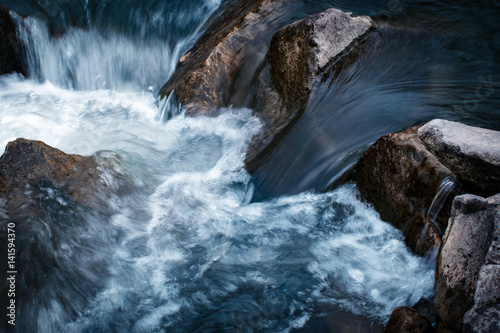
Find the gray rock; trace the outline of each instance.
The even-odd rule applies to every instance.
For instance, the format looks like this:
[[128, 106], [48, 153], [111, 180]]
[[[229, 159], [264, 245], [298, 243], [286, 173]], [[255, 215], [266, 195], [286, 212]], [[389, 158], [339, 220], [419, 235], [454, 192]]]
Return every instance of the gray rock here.
[[389, 222], [404, 232], [407, 245], [417, 254], [422, 255], [431, 249], [440, 247], [441, 233], [446, 229], [450, 214], [453, 197], [459, 192], [459, 187], [455, 187], [452, 193], [443, 192], [443, 186], [448, 182], [457, 183], [455, 175], [447, 168], [440, 163], [436, 157], [429, 152], [419, 139], [417, 133], [417, 126], [404, 132], [385, 135], [378, 140], [367, 150], [358, 163], [355, 170], [354, 177], [363, 198], [374, 205], [383, 220]]
[[484, 196], [489, 196], [500, 192], [500, 132], [476, 127], [468, 126], [460, 123], [438, 119], [435, 119], [420, 128], [418, 132], [420, 138], [431, 152], [447, 167], [456, 174], [461, 181], [466, 192], [472, 193]]
[[[500, 240], [500, 209], [495, 216], [495, 224], [492, 244], [489, 249], [485, 259], [485, 264], [480, 271], [477, 284], [476, 291], [474, 295], [474, 306], [464, 315], [464, 332], [472, 332], [487, 333], [500, 332]], [[498, 200], [499, 195], [497, 195], [495, 200]]]
[[[500, 208], [500, 194], [486, 199], [469, 194], [456, 197], [454, 201], [450, 221], [443, 240], [443, 245], [436, 263], [435, 307], [446, 328], [457, 331], [462, 331], [464, 321], [468, 328], [490, 322], [495, 318], [494, 314], [498, 307], [498, 298], [491, 290], [498, 290], [498, 275], [495, 276], [496, 268], [485, 266], [487, 254], [492, 247], [492, 253], [499, 249], [495, 245], [493, 234], [499, 223], [494, 222]], [[495, 258], [496, 254], [488, 254], [488, 258]], [[472, 308], [465, 319], [464, 314]], [[495, 233], [498, 239], [498, 229]]]
[[274, 34], [270, 45], [269, 58], [259, 76], [256, 89], [255, 107], [257, 116], [263, 120], [265, 128], [262, 134], [253, 140], [252, 145], [247, 152], [246, 166], [250, 171], [255, 170], [260, 163], [267, 155], [270, 149], [279, 142], [287, 127], [291, 126], [304, 110], [311, 91], [314, 84], [327, 67], [349, 51], [355, 43], [369, 32], [374, 26], [373, 20], [366, 16], [357, 16], [334, 9], [329, 9], [321, 13], [310, 16], [284, 27]]
[[346, 13], [340, 10], [331, 8], [321, 13], [304, 18], [279, 30], [272, 38], [269, 57], [273, 82], [277, 91], [281, 96], [287, 106], [298, 106], [307, 95], [317, 77], [317, 74], [339, 55], [347, 50], [351, 43], [366, 33], [373, 25], [372, 19], [365, 16], [354, 16], [350, 13]]

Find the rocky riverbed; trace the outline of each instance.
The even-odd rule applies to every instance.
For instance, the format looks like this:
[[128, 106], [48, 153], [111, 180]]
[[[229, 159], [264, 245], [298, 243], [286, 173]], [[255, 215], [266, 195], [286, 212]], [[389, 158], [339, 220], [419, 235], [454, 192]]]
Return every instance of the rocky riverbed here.
[[[57, 20], [51, 28], [25, 8], [0, 8], [2, 96], [0, 126], [11, 132], [0, 161], [0, 212], [3, 240], [7, 239], [6, 225], [13, 222], [21, 233], [20, 256], [24, 271], [32, 261], [37, 269], [21, 274], [20, 318], [37, 317], [37, 324], [22, 323], [18, 331], [46, 330], [101, 331], [153, 331], [173, 327], [179, 331], [239, 330], [246, 331], [356, 331], [385, 332], [497, 332], [500, 328], [499, 236], [500, 232], [500, 133], [493, 119], [490, 129], [468, 114], [458, 119], [431, 112], [424, 117], [402, 121], [397, 130], [380, 129], [383, 135], [365, 137], [334, 163], [318, 159], [324, 170], [336, 170], [333, 177], [320, 183], [321, 193], [290, 194], [259, 203], [254, 184], [275, 158], [279, 159], [297, 131], [306, 131], [299, 141], [322, 142], [321, 147], [336, 147], [324, 119], [337, 119], [339, 124], [332, 133], [346, 136], [358, 126], [354, 121], [347, 127], [331, 93], [349, 86], [367, 60], [394, 49], [386, 45], [394, 40], [432, 35], [432, 28], [422, 29], [387, 16], [327, 7], [309, 14], [299, 2], [278, 0], [239, 0], [216, 5], [204, 3], [196, 17], [198, 28], [183, 27], [178, 34], [191, 31], [171, 50], [162, 42], [146, 48], [140, 38], [158, 41], [165, 36], [148, 34], [147, 24], [137, 35], [100, 36], [98, 23], [107, 7], [99, 2], [74, 5], [70, 11], [85, 11], [88, 22]], [[120, 83], [110, 83], [101, 75], [85, 77], [79, 62], [96, 60], [87, 46], [100, 38], [125, 53], [144, 47], [154, 55], [168, 55], [169, 70], [156, 73], [134, 63], [121, 62]], [[148, 82], [165, 82], [162, 87], [150, 86], [126, 99], [142, 72], [153, 73]], [[92, 138], [90, 154], [70, 137], [95, 132], [105, 139]], [[47, 78], [58, 77], [56, 63], [68, 66], [61, 77], [70, 92], [52, 86]], [[57, 117], [46, 122], [61, 132], [52, 134], [40, 124], [54, 109]], [[42, 141], [37, 133], [77, 153], [68, 154]], [[316, 105], [331, 104], [327, 116], [313, 113]], [[497, 81], [482, 77], [485, 89], [494, 93]], [[42, 60], [60, 47], [53, 64], [45, 66]], [[4, 278], [0, 290], [4, 304], [10, 283]], [[94, 97], [85, 91], [104, 80]], [[285, 167], [277, 179], [283, 183], [291, 171]], [[22, 86], [35, 78], [41, 81], [36, 88]], [[114, 254], [110, 257], [97, 255], [99, 247]], [[31, 284], [34, 288], [34, 307], [28, 301]], [[305, 163], [298, 154], [290, 167]], [[52, 320], [44, 314], [63, 308]], [[159, 93], [157, 99], [144, 95], [147, 90]], [[79, 58], [73, 43], [84, 45]], [[388, 72], [399, 64], [395, 60], [384, 68]], [[311, 173], [295, 181], [306, 185]], [[6, 257], [7, 241], [2, 241], [2, 257]], [[446, 29], [438, 39], [457, 33]], [[125, 294], [136, 294], [129, 303]], [[5, 331], [17, 331], [5, 323]], [[131, 279], [121, 278], [129, 270]], [[251, 310], [241, 312], [244, 303]], [[28, 130], [19, 130], [16, 121]]]

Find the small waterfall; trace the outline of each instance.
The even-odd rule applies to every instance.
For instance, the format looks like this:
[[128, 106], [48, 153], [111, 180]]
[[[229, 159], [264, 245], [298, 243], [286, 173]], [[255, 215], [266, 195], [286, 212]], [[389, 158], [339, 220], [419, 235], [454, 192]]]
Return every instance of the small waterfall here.
[[[17, 25], [17, 32], [25, 47], [29, 76], [42, 82], [49, 81], [53, 84], [62, 88], [76, 90], [96, 90], [143, 91], [152, 90], [154, 96], [172, 74], [180, 57], [193, 43], [199, 36], [206, 21], [219, 5], [219, 0], [209, 0], [201, 3], [199, 8], [182, 7], [178, 12], [166, 12], [166, 7], [159, 6], [156, 12], [149, 13], [146, 17], [131, 16], [123, 25], [141, 27], [141, 33], [126, 33], [112, 27], [103, 27], [93, 24], [87, 1], [85, 7], [89, 29], [70, 27], [60, 37], [55, 37], [50, 34], [48, 25], [43, 19], [36, 17], [23, 18], [13, 12], [13, 18]], [[177, 27], [179, 36], [173, 30], [171, 35], [165, 29], [171, 19], [180, 20], [184, 17], [184, 24], [198, 22], [194, 27]], [[105, 22], [109, 13], [99, 12], [99, 20]], [[153, 32], [145, 33], [143, 27], [157, 27]]]
[[159, 102], [159, 117], [158, 121], [165, 122], [177, 115], [181, 113], [182, 111], [181, 105], [177, 103], [177, 101], [175, 97], [175, 91], [172, 91], [167, 98], [162, 98]]
[[[434, 225], [441, 236], [443, 235], [443, 231], [436, 222], [436, 217], [440, 212], [446, 200], [451, 192], [455, 186], [455, 183], [448, 177], [442, 181], [439, 189], [432, 202], [426, 214], [425, 219], [425, 223], [423, 228], [420, 234], [417, 244], [418, 249], [424, 241], [429, 228], [430, 224]], [[430, 260], [434, 261], [436, 257], [438, 252], [438, 248], [434, 247], [429, 250], [426, 256]]]
[[455, 183], [448, 177], [443, 180], [443, 181], [427, 212], [426, 217], [426, 222], [430, 222], [430, 223], [434, 224], [439, 231], [442, 236], [443, 231], [435, 221], [437, 216], [441, 210], [448, 196], [451, 192], [455, 186]]
[[86, 30], [72, 28], [62, 36], [57, 38], [51, 37], [46, 23], [36, 18], [29, 18], [23, 19], [16, 17], [19, 34], [24, 42], [27, 53], [28, 70], [31, 77], [37, 78], [40, 82], [49, 81], [60, 87], [78, 90], [97, 90], [101, 89], [124, 90], [145, 90], [152, 85], [158, 91], [165, 79], [172, 74], [178, 57], [185, 44], [181, 44], [172, 51], [165, 42], [160, 40], [147, 42], [134, 38], [116, 34], [111, 32], [106, 36], [94, 29]]

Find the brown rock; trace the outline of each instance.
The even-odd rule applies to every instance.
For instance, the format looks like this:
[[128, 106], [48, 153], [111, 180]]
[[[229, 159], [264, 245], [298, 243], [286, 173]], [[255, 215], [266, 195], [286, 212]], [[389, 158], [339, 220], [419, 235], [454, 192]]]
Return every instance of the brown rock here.
[[363, 37], [375, 26], [373, 22], [368, 16], [357, 16], [334, 9], [329, 9], [321, 13], [309, 16], [279, 30], [272, 38], [269, 54], [269, 58], [257, 80], [255, 104], [256, 115], [263, 120], [265, 128], [262, 134], [253, 140], [251, 147], [247, 150], [246, 167], [251, 172], [256, 169], [272, 148], [280, 141], [282, 137], [298, 118], [305, 108], [314, 83], [327, 68], [350, 50]]
[[[436, 264], [435, 303], [436, 309], [446, 328], [461, 332], [463, 327], [464, 315], [472, 308], [465, 319], [466, 327], [483, 327], [485, 322], [491, 322], [498, 326], [498, 303], [499, 299], [498, 288], [498, 264], [495, 264], [494, 258], [498, 258], [498, 245], [496, 240], [500, 232], [498, 228], [500, 224], [498, 215], [500, 211], [500, 194], [486, 199], [469, 194], [456, 197], [454, 201], [449, 225], [443, 240], [443, 245]], [[486, 329], [477, 331], [490, 332]], [[477, 332], [473, 329], [469, 331]]]
[[164, 97], [169, 95], [173, 91], [178, 102], [185, 108], [188, 115], [205, 114], [213, 115], [217, 114], [217, 109], [232, 104], [236, 106], [246, 106], [247, 97], [245, 93], [249, 91], [255, 75], [265, 58], [273, 32], [272, 27], [279, 26], [279, 22], [282, 18], [286, 0], [239, 0], [237, 4], [232, 4], [223, 14], [210, 24], [207, 31], [187, 54], [181, 58], [177, 69], [169, 80], [160, 91], [160, 95]]
[[449, 196], [450, 182], [457, 183], [455, 175], [438, 161], [436, 157], [429, 152], [419, 139], [417, 133], [418, 128], [414, 127], [404, 132], [384, 135], [372, 145], [362, 157], [355, 169], [354, 178], [364, 199], [373, 204], [375, 208], [380, 214], [382, 219], [389, 222], [404, 232], [408, 246], [416, 253], [421, 255], [440, 244], [440, 233], [446, 229], [453, 196], [459, 192], [457, 186]]
[[456, 174], [467, 192], [484, 196], [489, 196], [500, 192], [500, 132], [482, 128], [469, 126], [456, 122], [448, 121], [440, 119], [436, 119], [429, 122], [420, 128], [418, 132], [420, 138], [430, 152], [432, 152], [442, 163]]
[[407, 222], [404, 229], [405, 241], [408, 247], [412, 249], [415, 254], [423, 256], [431, 249], [435, 251], [432, 255], [435, 255], [441, 244], [441, 236], [442, 234], [438, 226], [431, 222], [423, 212], [420, 212]]
[[26, 75], [22, 62], [22, 47], [20, 42], [17, 37], [15, 25], [11, 18], [9, 9], [0, 6], [0, 75], [9, 73], [16, 72]]
[[432, 325], [430, 321], [424, 316], [417, 311], [411, 308], [407, 307], [398, 307], [392, 313], [389, 320], [386, 325], [384, 331], [386, 333], [429, 333], [433, 332]]
[[95, 202], [101, 187], [106, 186], [101, 180], [101, 170], [95, 158], [67, 154], [40, 141], [35, 141], [20, 138], [8, 143], [4, 153], [0, 158], [0, 195], [10, 196], [10, 206], [16, 206], [16, 202], [26, 202], [23, 188], [29, 185], [49, 184], [66, 192], [78, 202], [87, 206], [100, 206]]
[[11, 191], [14, 186], [18, 186], [25, 183], [38, 183], [44, 181], [49, 181], [57, 184], [61, 184], [69, 180], [80, 176], [76, 175], [77, 171], [82, 171], [87, 174], [84, 178], [91, 177], [90, 170], [96, 170], [97, 164], [93, 158], [67, 154], [40, 141], [34, 141], [20, 138], [8, 143], [4, 153], [0, 158], [0, 191], [5, 193]]
[[[474, 332], [479, 333], [500, 332], [500, 209], [495, 216], [494, 221], [494, 226], [493, 239], [485, 259], [485, 262], [479, 273], [478, 280], [474, 297], [474, 306], [464, 315], [464, 332]], [[491, 203], [494, 200], [499, 201], [499, 194], [489, 199]]]

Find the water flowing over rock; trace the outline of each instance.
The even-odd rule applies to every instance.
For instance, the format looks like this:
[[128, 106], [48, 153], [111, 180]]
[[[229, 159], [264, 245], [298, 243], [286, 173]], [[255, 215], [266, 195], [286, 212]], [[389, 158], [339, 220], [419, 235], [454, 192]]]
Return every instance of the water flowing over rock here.
[[500, 132], [476, 127], [469, 126], [459, 123], [440, 119], [436, 119], [423, 126], [418, 130], [418, 135], [429, 151], [435, 155], [440, 161], [440, 162], [451, 170], [457, 175], [463, 185], [466, 192], [472, 193], [485, 196], [493, 195], [500, 192]]
[[263, 120], [265, 128], [262, 134], [253, 140], [253, 144], [247, 152], [246, 166], [250, 171], [255, 170], [260, 161], [268, 154], [269, 149], [278, 142], [286, 129], [301, 113], [306, 105], [314, 83], [319, 79], [320, 75], [326, 68], [343, 55], [348, 52], [352, 45], [374, 27], [373, 21], [368, 16], [357, 16], [332, 8], [321, 13], [309, 16], [279, 30], [272, 38], [268, 60], [258, 78], [255, 101], [256, 115]]
[[11, 18], [9, 9], [0, 6], [0, 75], [8, 73], [17, 72], [26, 75], [22, 62], [22, 53], [21, 44], [17, 37], [16, 32], [15, 25]]
[[500, 328], [500, 277], [499, 273], [500, 253], [499, 239], [500, 235], [500, 198], [499, 194], [486, 199], [470, 194], [456, 197], [453, 203], [452, 214], [449, 225], [444, 236], [442, 249], [438, 258], [436, 268], [435, 307], [446, 328], [457, 331], [472, 332], [497, 332]]
[[285, 0], [241, 0], [228, 8], [208, 26], [207, 30], [190, 51], [180, 59], [176, 71], [160, 91], [160, 96], [167, 97], [173, 92], [177, 100], [183, 107], [188, 115], [205, 114], [216, 115], [219, 108], [231, 104], [238, 106], [244, 106], [247, 96], [239, 96], [240, 91], [248, 91], [255, 75], [265, 58], [272, 35], [271, 22], [276, 26], [284, 9]]
[[436, 249], [440, 243], [440, 235], [446, 228], [453, 196], [459, 192], [458, 188], [453, 189], [451, 195], [440, 198], [441, 203], [438, 211], [432, 211], [433, 203], [442, 192], [443, 186], [447, 182], [457, 183], [456, 176], [433, 155], [426, 148], [420, 140], [417, 133], [418, 128], [414, 127], [404, 132], [384, 135], [371, 146], [359, 161], [354, 176], [362, 195], [367, 201], [371, 202], [384, 220], [391, 223], [404, 232], [407, 245], [416, 253], [422, 255], [432, 248]]
[[306, 104], [313, 85], [319, 78], [325, 69], [349, 51], [353, 44], [374, 27], [373, 21], [367, 16], [357, 16], [334, 9], [310, 16], [284, 27], [273, 35], [275, 31], [285, 24], [286, 13], [288, 2], [284, 0], [245, 1], [241, 0], [239, 4], [231, 6], [210, 24], [207, 31], [187, 54], [180, 59], [177, 69], [169, 80], [161, 89], [160, 96], [165, 99], [174, 97], [188, 115], [217, 115], [219, 108], [231, 105], [238, 107], [254, 106], [258, 117], [263, 120], [265, 128], [262, 134], [255, 138], [247, 153], [246, 166], [250, 172], [254, 170], [272, 147], [271, 142], [277, 143], [284, 130], [298, 117]]
[[384, 333], [429, 333], [433, 332], [432, 326], [428, 319], [424, 316], [414, 309], [407, 307], [398, 307], [393, 312], [391, 316], [384, 329]]

